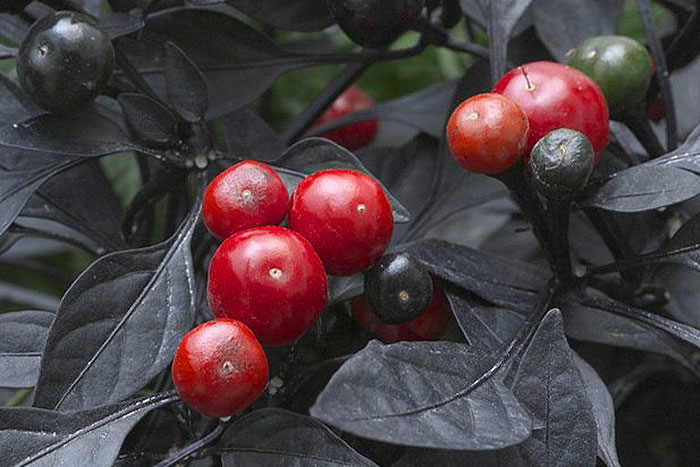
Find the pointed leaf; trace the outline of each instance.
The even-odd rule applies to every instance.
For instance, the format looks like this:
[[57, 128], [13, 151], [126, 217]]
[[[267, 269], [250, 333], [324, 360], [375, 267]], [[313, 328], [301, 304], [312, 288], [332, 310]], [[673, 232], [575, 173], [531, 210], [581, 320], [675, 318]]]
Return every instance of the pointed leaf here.
[[111, 40], [139, 31], [145, 26], [144, 20], [137, 14], [132, 14], [120, 12], [113, 12], [99, 19], [98, 23], [98, 27], [109, 36]]
[[222, 461], [223, 467], [256, 467], [260, 466], [279, 467], [300, 467], [312, 465], [322, 467], [342, 466], [351, 467], [376, 467], [375, 463], [355, 451], [325, 426], [312, 418], [277, 408], [265, 408], [253, 412], [237, 421], [222, 436], [223, 450]]
[[42, 311], [20, 311], [0, 314], [0, 387], [7, 387], [18, 388], [34, 386], [38, 377], [41, 355], [48, 335], [49, 327], [55, 316], [53, 313]]
[[34, 408], [0, 408], [0, 450], [3, 454], [3, 465], [15, 467], [48, 467], [61, 465], [70, 466], [89, 465], [93, 467], [111, 467], [118, 454], [123, 440], [136, 423], [152, 410], [177, 400], [177, 396], [171, 392], [83, 411], [64, 413]]
[[167, 90], [170, 101], [180, 116], [188, 122], [196, 122], [201, 120], [204, 116], [208, 107], [209, 92], [206, 80], [202, 73], [186, 54], [172, 42], [165, 42], [165, 69]]
[[198, 210], [194, 209], [175, 235], [165, 242], [154, 246], [122, 251], [103, 256], [94, 263], [77, 279], [64, 296], [55, 321], [52, 325], [42, 363], [34, 401], [35, 406], [63, 410], [83, 409], [120, 400], [141, 388], [169, 364], [180, 339], [192, 326], [195, 312], [194, 289], [190, 241], [198, 216]]
[[177, 117], [167, 108], [152, 98], [143, 94], [123, 93], [117, 97], [130, 131], [140, 140], [146, 144], [169, 145], [178, 141], [177, 127], [178, 123]]
[[334, 375], [310, 411], [311, 415], [343, 430], [360, 436], [397, 444], [448, 449], [494, 449], [520, 443], [530, 435], [531, 419], [499, 377], [484, 377], [484, 372], [492, 365], [493, 356], [476, 347], [450, 342], [404, 342], [385, 346], [375, 340], [348, 360]]
[[279, 134], [255, 113], [244, 108], [225, 115], [219, 119], [225, 136], [226, 149], [230, 155], [243, 159], [253, 159], [261, 161], [268, 161], [276, 159], [282, 154], [286, 147]]

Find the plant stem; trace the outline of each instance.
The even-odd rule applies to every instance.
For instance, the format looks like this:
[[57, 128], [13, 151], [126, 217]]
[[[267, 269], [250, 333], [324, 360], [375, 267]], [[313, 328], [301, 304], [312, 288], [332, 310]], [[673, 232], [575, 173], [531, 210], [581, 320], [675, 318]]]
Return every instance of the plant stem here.
[[284, 131], [280, 137], [289, 145], [298, 139], [307, 131], [330, 104], [363, 74], [369, 66], [367, 63], [353, 63], [346, 66], [343, 71], [332, 80], [290, 124]]
[[223, 433], [228, 424], [225, 422], [220, 422], [209, 434], [202, 438], [187, 446], [172, 456], [163, 460], [154, 466], [156, 467], [169, 467], [175, 464], [214, 441]]
[[5, 282], [0, 282], [0, 301], [24, 305], [39, 310], [54, 312], [58, 309], [60, 301], [54, 297], [37, 292], [33, 290], [22, 287], [18, 285]]
[[435, 45], [457, 51], [471, 54], [477, 57], [488, 61], [490, 56], [489, 50], [477, 44], [469, 42], [459, 43], [452, 40], [446, 31], [434, 24], [427, 18], [421, 17], [416, 24], [415, 29], [421, 33], [426, 40]]
[[569, 239], [569, 221], [571, 204], [570, 200], [554, 199], [548, 201], [548, 208], [547, 217], [550, 222], [550, 229], [555, 257], [554, 268], [557, 276], [563, 284], [573, 284], [574, 280], [572, 269]]
[[639, 11], [643, 22], [652, 56], [654, 58], [656, 69], [656, 76], [660, 85], [664, 106], [664, 111], [666, 123], [667, 146], [667, 150], [671, 151], [677, 147], [677, 133], [675, 108], [669, 79], [669, 75], [665, 56], [659, 36], [655, 26], [651, 7], [650, 0], [637, 0]]
[[647, 118], [642, 112], [641, 104], [633, 108], [628, 110], [619, 116], [620, 121], [628, 127], [647, 152], [651, 159], [655, 158], [665, 153], [664, 148], [657, 137]]

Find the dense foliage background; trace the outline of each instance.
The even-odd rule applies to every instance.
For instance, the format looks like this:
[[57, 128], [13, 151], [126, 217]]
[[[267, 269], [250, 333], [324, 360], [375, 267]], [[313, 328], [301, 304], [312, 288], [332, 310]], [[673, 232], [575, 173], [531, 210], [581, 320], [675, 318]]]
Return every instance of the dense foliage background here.
[[[386, 50], [361, 50], [339, 31], [321, 0], [152, 0], [49, 0], [31, 3], [21, 14], [0, 13], [0, 369], [0, 465], [153, 465], [212, 431], [218, 422], [187, 410], [173, 395], [168, 366], [181, 335], [210, 316], [205, 299], [206, 265], [217, 244], [198, 222], [201, 185], [236, 159], [263, 159], [279, 169], [290, 188], [314, 169], [343, 166], [368, 170], [392, 193], [396, 232], [392, 249], [408, 251], [445, 284], [456, 321], [442, 342], [382, 345], [358, 327], [347, 313], [346, 300], [362, 292], [362, 276], [331, 279], [330, 307], [315, 327], [295, 346], [268, 349], [272, 380], [269, 390], [247, 414], [230, 422], [222, 436], [197, 450], [183, 465], [506, 466], [696, 466], [700, 464], [700, 341], [699, 284], [700, 102], [700, 3], [692, 0], [471, 0], [431, 2], [425, 20]], [[444, 144], [444, 124], [452, 108], [467, 96], [488, 90], [508, 67], [536, 59], [563, 60], [566, 51], [588, 37], [616, 32], [650, 45], [658, 71], [647, 103], [665, 102], [660, 123], [642, 119], [611, 122], [612, 141], [588, 188], [572, 209], [570, 237], [578, 283], [565, 294], [553, 287], [546, 261], [528, 224], [499, 181], [456, 169]], [[107, 93], [88, 109], [66, 114], [44, 114], [16, 85], [14, 55], [31, 21], [53, 10], [73, 7], [97, 16], [118, 50], [118, 65]], [[310, 124], [341, 91], [355, 80], [380, 104], [363, 115], [379, 118], [380, 130], [373, 144], [353, 153], [316, 136]], [[658, 138], [665, 154], [653, 159], [649, 142]]]

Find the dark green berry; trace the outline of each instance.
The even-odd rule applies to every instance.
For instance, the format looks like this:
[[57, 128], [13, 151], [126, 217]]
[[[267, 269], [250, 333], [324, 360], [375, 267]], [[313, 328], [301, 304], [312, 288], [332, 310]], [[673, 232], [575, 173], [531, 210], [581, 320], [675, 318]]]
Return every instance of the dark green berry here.
[[416, 22], [425, 4], [425, 0], [327, 0], [329, 10], [342, 29], [353, 42], [364, 47], [375, 48], [387, 46], [393, 42]]
[[20, 83], [25, 90], [39, 105], [48, 110], [66, 110], [87, 104], [100, 94], [112, 74], [114, 63], [114, 49], [108, 36], [98, 28], [92, 19], [84, 15], [70, 11], [61, 11], [45, 16], [34, 24], [21, 44], [18, 52], [17, 71]]
[[570, 198], [581, 191], [586, 185], [595, 163], [595, 154], [589, 141], [583, 133], [569, 129], [558, 129], [547, 134], [535, 144], [528, 162], [528, 166], [532, 184], [536, 191], [545, 197], [551, 199], [565, 199]]
[[418, 263], [405, 253], [386, 255], [366, 271], [364, 280], [365, 294], [372, 310], [380, 320], [388, 324], [401, 324], [412, 321], [425, 312], [430, 304], [433, 293], [432, 280], [429, 273]]
[[642, 101], [646, 95], [651, 77], [651, 59], [647, 49], [633, 39], [622, 36], [598, 36], [586, 40], [567, 54], [568, 64], [580, 70], [592, 78], [601, 89], [606, 98], [611, 114], [617, 114]]

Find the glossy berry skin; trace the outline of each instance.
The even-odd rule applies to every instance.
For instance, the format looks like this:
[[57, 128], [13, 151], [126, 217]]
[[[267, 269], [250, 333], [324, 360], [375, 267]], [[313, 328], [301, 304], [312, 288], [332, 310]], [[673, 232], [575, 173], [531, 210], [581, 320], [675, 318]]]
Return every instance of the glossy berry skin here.
[[332, 15], [349, 38], [358, 45], [369, 48], [376, 48], [388, 46], [411, 27], [418, 18], [425, 4], [425, 0], [327, 0], [328, 7]]
[[203, 199], [202, 216], [204, 223], [210, 232], [218, 239], [222, 240], [239, 231], [249, 228], [266, 225], [278, 225], [283, 221], [287, 211], [288, 195], [285, 185], [279, 175], [268, 165], [254, 161], [243, 161], [228, 168], [215, 177], [208, 186]]
[[97, 27], [95, 22], [87, 16], [72, 11], [61, 11], [45, 16], [34, 24], [19, 47], [17, 65], [18, 78], [23, 88], [39, 105], [48, 110], [66, 110], [87, 104], [100, 94], [112, 74], [114, 63], [114, 49], [108, 36]]
[[410, 322], [426, 312], [432, 300], [433, 294], [433, 284], [430, 274], [418, 263], [406, 253], [398, 253], [384, 256], [364, 273], [364, 292], [370, 307], [382, 322], [395, 325]]
[[[344, 117], [357, 112], [368, 109], [375, 106], [374, 100], [357, 86], [353, 85], [340, 95], [326, 110], [315, 123], [314, 126], [319, 126]], [[367, 145], [373, 140], [377, 132], [379, 122], [375, 119], [354, 123], [324, 132], [320, 136], [329, 139], [350, 150], [354, 150]]]
[[240, 322], [232, 319], [216, 319], [204, 323], [187, 333], [178, 346], [172, 365], [172, 378], [177, 393], [186, 404], [204, 415], [215, 417], [229, 417], [241, 412], [258, 398], [267, 385], [269, 369], [265, 352], [250, 329]]
[[577, 131], [568, 129], [557, 129], [544, 136], [535, 146], [528, 161], [528, 166], [533, 188], [543, 196], [550, 199], [569, 199], [584, 189], [595, 165], [595, 159], [592, 147], [586, 136]]
[[439, 340], [446, 332], [451, 321], [451, 312], [446, 297], [436, 280], [433, 284], [433, 296], [427, 311], [412, 321], [399, 325], [393, 325], [382, 322], [372, 310], [364, 295], [352, 299], [350, 303], [352, 313], [359, 325], [375, 335], [378, 339], [387, 344], [402, 341], [430, 341]]
[[327, 296], [327, 280], [321, 261], [311, 245], [300, 235], [288, 229], [277, 227], [259, 227], [239, 232], [226, 239], [219, 247], [212, 258], [209, 268], [208, 285], [208, 299], [211, 310], [216, 317], [234, 318], [247, 325], [263, 345], [282, 345], [294, 342], [308, 330], [324, 309]]
[[462, 102], [453, 112], [448, 122], [446, 132], [448, 145], [453, 156], [458, 164], [465, 169], [475, 173], [492, 174], [501, 173], [516, 163], [524, 153], [528, 142], [529, 132], [528, 116], [513, 101], [503, 95], [492, 93], [487, 93], [474, 96]]
[[302, 181], [297, 187], [290, 198], [289, 227], [302, 235], [311, 243], [321, 259], [328, 273], [335, 275], [350, 275], [364, 270], [380, 258], [388, 246], [393, 232], [393, 216], [389, 200], [378, 182], [365, 173], [350, 169], [330, 169], [313, 173]]
[[647, 94], [652, 74], [651, 58], [646, 48], [633, 39], [622, 36], [597, 36], [583, 42], [567, 54], [568, 64], [580, 70], [592, 78], [600, 88], [606, 97], [610, 112], [615, 115], [642, 101]]
[[498, 82], [493, 91], [506, 96], [515, 101], [528, 116], [530, 132], [526, 153], [527, 157], [537, 141], [550, 131], [561, 128], [568, 128], [582, 132], [590, 141], [595, 151], [597, 160], [601, 157], [609, 136], [609, 116], [605, 98], [599, 87], [585, 74], [571, 67], [553, 62], [541, 61], [526, 64], [511, 70]]

